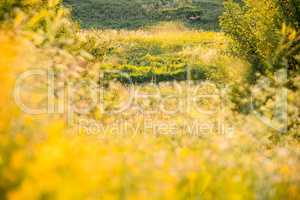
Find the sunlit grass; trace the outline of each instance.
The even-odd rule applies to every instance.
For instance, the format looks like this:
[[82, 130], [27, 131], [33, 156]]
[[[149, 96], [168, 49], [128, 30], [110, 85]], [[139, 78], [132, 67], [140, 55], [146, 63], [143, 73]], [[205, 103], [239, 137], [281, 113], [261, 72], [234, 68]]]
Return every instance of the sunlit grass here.
[[[60, 38], [60, 45], [51, 42], [37, 45], [27, 37], [31, 32], [14, 32], [12, 28], [4, 28], [0, 33], [0, 77], [1, 85], [0, 108], [0, 199], [202, 199], [299, 199], [300, 187], [300, 144], [295, 138], [282, 135], [276, 143], [270, 139], [276, 132], [268, 127], [253, 115], [244, 116], [232, 110], [230, 100], [223, 83], [229, 83], [240, 78], [248, 66], [245, 62], [225, 54], [228, 39], [222, 33], [202, 32], [172, 27], [172, 31], [157, 27], [139, 31], [91, 31], [80, 33], [71, 40], [75, 42], [62, 48], [61, 44], [68, 44], [70, 38]], [[169, 53], [173, 57], [181, 57], [176, 61], [214, 69], [208, 77], [222, 74], [218, 77], [203, 80], [162, 82], [158, 84], [148, 83], [131, 85], [135, 91], [134, 98], [127, 110], [120, 113], [110, 112], [118, 109], [120, 104], [128, 101], [130, 85], [126, 85], [114, 80], [107, 81], [101, 92], [104, 110], [97, 107], [85, 115], [74, 112], [73, 104], [87, 105], [89, 94], [84, 88], [76, 90], [70, 99], [67, 87], [82, 80], [97, 81], [101, 86], [104, 81], [97, 76], [104, 64], [113, 68], [132, 61], [128, 57], [139, 59], [131, 51], [127, 51], [131, 45], [139, 52], [146, 46], [144, 53], [149, 55], [145, 58], [153, 61], [164, 60], [161, 54]], [[44, 69], [53, 69], [55, 76], [56, 98], [65, 102], [63, 112], [56, 114], [30, 115], [21, 111], [14, 101], [13, 93], [16, 81], [20, 73], [33, 68]], [[31, 87], [48, 86], [46, 79], [32, 79], [26, 86]], [[40, 101], [40, 96], [33, 92], [27, 94], [26, 99], [31, 102]], [[162, 53], [155, 54], [146, 45], [157, 47]], [[90, 34], [94, 37], [95, 41], [91, 48], [88, 42]], [[93, 50], [98, 48], [105, 53], [93, 55]], [[44, 33], [33, 32], [47, 38]], [[45, 88], [41, 93], [48, 96]], [[114, 53], [109, 51], [114, 47]], [[212, 99], [208, 95], [215, 95]]]

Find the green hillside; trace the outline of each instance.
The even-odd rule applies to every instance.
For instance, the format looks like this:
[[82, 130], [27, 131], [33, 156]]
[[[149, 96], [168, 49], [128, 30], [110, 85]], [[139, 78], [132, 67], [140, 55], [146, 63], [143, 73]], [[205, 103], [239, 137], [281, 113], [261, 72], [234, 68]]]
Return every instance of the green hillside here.
[[155, 24], [160, 21], [180, 21], [191, 27], [192, 27], [210, 30], [218, 30], [218, 18], [221, 14], [223, 9], [223, 0], [87, 0], [83, 1], [79, 0], [65, 0], [65, 3], [72, 7], [74, 18], [80, 22], [83, 28], [106, 28], [121, 29], [125, 28], [129, 29], [133, 29]]

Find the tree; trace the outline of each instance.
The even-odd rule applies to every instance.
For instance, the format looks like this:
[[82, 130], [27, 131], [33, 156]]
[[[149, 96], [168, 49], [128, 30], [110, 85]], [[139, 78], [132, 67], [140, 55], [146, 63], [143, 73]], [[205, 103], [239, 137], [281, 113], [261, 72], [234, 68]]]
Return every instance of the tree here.
[[[233, 48], [234, 52], [246, 58], [252, 65], [252, 73], [250, 73], [250, 77], [254, 78], [254, 74], [258, 72], [266, 75], [266, 70], [273, 70], [278, 68], [274, 66], [270, 68], [266, 63], [271, 57], [275, 57], [278, 52], [277, 50], [282, 41], [282, 35], [281, 31], [283, 24], [293, 28], [297, 32], [299, 32], [300, 16], [300, 0], [244, 0], [243, 3], [237, 3], [233, 1], [229, 1], [225, 3], [225, 10], [223, 15], [220, 19], [220, 23], [223, 31], [231, 37], [235, 42]], [[289, 61], [290, 64], [295, 65], [295, 60], [290, 56]], [[288, 68], [292, 70], [296, 66], [289, 66]]]
[[[251, 63], [251, 69], [246, 82], [236, 84], [232, 91], [232, 99], [236, 106], [237, 110], [248, 114], [255, 108], [258, 112], [265, 116], [276, 118], [276, 113], [272, 112], [277, 103], [275, 99], [277, 91], [283, 88], [287, 90], [288, 109], [286, 110], [288, 118], [287, 123], [287, 129], [290, 134], [299, 138], [300, 125], [299, 121], [300, 115], [300, 86], [299, 82], [300, 78], [300, 36], [299, 27], [300, 11], [299, 13], [300, 4], [300, 0], [243, 0], [242, 4], [231, 0], [225, 3], [225, 11], [220, 20], [221, 27], [225, 33], [233, 39], [233, 44], [232, 49], [235, 54], [242, 56]], [[283, 70], [287, 72], [287, 80], [277, 83], [275, 73]], [[271, 82], [266, 88], [257, 90], [260, 81], [265, 80], [266, 77]], [[256, 95], [252, 94], [255, 89]]]

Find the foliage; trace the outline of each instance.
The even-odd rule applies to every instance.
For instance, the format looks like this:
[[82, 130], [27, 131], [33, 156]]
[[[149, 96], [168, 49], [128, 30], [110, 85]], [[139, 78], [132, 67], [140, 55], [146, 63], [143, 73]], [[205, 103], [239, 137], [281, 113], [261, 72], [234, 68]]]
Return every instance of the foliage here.
[[[299, 1], [264, 0], [266, 1], [245, 0], [242, 5], [231, 1], [226, 3], [224, 15], [221, 18], [221, 25], [223, 29], [228, 35], [234, 39], [234, 44], [235, 52], [243, 56], [252, 64], [252, 68], [251, 72], [248, 76], [248, 83], [242, 83], [233, 90], [233, 101], [236, 103], [238, 110], [248, 113], [253, 107], [265, 116], [268, 116], [274, 120], [277, 116], [271, 111], [279, 104], [276, 100], [276, 93], [283, 89], [287, 89], [287, 95], [288, 105], [286, 109], [288, 113], [287, 120], [288, 127], [287, 131], [291, 134], [299, 138], [299, 115], [300, 115], [298, 102], [300, 96], [298, 82], [300, 73], [299, 60], [300, 49], [299, 42], [300, 37], [299, 32]], [[278, 84], [276, 73], [281, 71], [286, 72], [286, 80]], [[269, 84], [265, 89], [260, 89], [260, 83], [268, 78]]]
[[76, 30], [76, 25], [69, 20], [70, 16], [70, 11], [62, 7], [59, 0], [50, 0], [45, 2], [40, 0], [29, 1], [9, 0], [4, 0], [4, 2], [0, 4], [0, 17], [1, 27], [10, 27], [16, 31], [21, 32], [29, 39], [33, 41], [37, 45], [48, 45], [67, 46], [71, 43], [74, 43], [74, 39], [73, 35]]
[[192, 27], [214, 30], [218, 29], [218, 16], [221, 15], [222, 9], [222, 0], [202, 0], [198, 1], [182, 0], [135, 0], [131, 1], [123, 0], [95, 0], [89, 1], [67, 0], [65, 4], [71, 5], [75, 18], [80, 21], [82, 26], [85, 28], [109, 28], [120, 29], [124, 28], [129, 29], [134, 29], [155, 24], [161, 21], [180, 21]]
[[276, 6], [274, 0], [260, 1], [251, 0], [243, 2], [245, 3], [241, 5], [230, 1], [225, 4], [225, 11], [223, 15], [220, 20], [220, 23], [223, 31], [232, 37], [235, 41], [234, 47], [235, 51], [240, 55], [244, 56], [249, 62], [253, 64], [252, 71], [254, 72], [249, 76], [254, 76], [256, 72], [263, 72], [265, 66], [263, 66], [264, 62], [269, 56], [273, 55], [277, 45], [279, 41], [278, 29], [280, 25], [280, 21]]
[[278, 61], [271, 63], [269, 61], [274, 58], [280, 58], [281, 55], [288, 59], [288, 69], [294, 68], [296, 67], [289, 66], [296, 61], [292, 58], [297, 52], [297, 47], [294, 46], [299, 41], [296, 39], [291, 47], [294, 47], [293, 55], [282, 55], [277, 51], [283, 49], [279, 46], [283, 46], [282, 39], [286, 39], [284, 34], [283, 36], [281, 30], [284, 23], [288, 26], [291, 26], [296, 32], [290, 35], [294, 38], [293, 34], [297, 34], [299, 23], [298, 10], [300, 5], [298, 1], [265, 0], [264, 1], [246, 0], [241, 4], [235, 3], [232, 1], [225, 3], [225, 11], [220, 20], [221, 26], [225, 33], [226, 33], [235, 40], [234, 48], [235, 52], [245, 57], [253, 66], [249, 79], [254, 79], [257, 72], [264, 74], [275, 71], [279, 68]]
[[[103, 31], [95, 30], [82, 32], [82, 38], [86, 38], [85, 43], [89, 45], [82, 47], [88, 52], [94, 56], [101, 64], [101, 69], [108, 70], [118, 70], [128, 74], [133, 82], [141, 83], [152, 82], [156, 83], [175, 80], [180, 81], [186, 80], [189, 78], [193, 80], [210, 80], [222, 84], [228, 83], [239, 73], [243, 73], [247, 67], [243, 61], [227, 55], [225, 50], [229, 40], [220, 33], [193, 31], [178, 23], [162, 23], [160, 25], [149, 27], [143, 31], [113, 31], [109, 30]], [[235, 71], [230, 70], [232, 65], [236, 67]], [[119, 80], [124, 79], [115, 75], [113, 76]]]

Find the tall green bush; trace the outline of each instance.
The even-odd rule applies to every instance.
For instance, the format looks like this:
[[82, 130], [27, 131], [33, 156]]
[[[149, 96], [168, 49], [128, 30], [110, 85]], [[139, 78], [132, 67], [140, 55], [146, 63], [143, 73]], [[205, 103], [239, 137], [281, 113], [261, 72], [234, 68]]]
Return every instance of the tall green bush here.
[[[247, 59], [252, 65], [252, 70], [249, 76], [250, 80], [255, 80], [255, 74], [258, 73], [266, 75], [268, 71], [274, 72], [278, 67], [278, 63], [269, 63], [270, 59], [278, 56], [279, 52], [278, 51], [285, 37], [281, 32], [283, 24], [293, 28], [297, 32], [299, 29], [299, 9], [300, 1], [296, 0], [264, 0], [260, 1], [256, 0], [244, 0], [241, 4], [233, 1], [229, 1], [225, 3], [225, 10], [220, 19], [220, 23], [223, 31], [229, 35], [234, 41], [232, 49], [235, 53]], [[289, 66], [295, 64], [295, 60], [290, 56], [285, 56], [288, 60], [288, 69], [295, 69], [295, 66]]]
[[[223, 31], [229, 35], [234, 41], [231, 49], [236, 55], [242, 56], [250, 62], [252, 66], [245, 83], [235, 85], [232, 91], [232, 99], [237, 110], [248, 113], [254, 110], [262, 115], [272, 119], [278, 118], [278, 113], [273, 112], [278, 104], [276, 98], [277, 92], [281, 89], [286, 89], [287, 93], [286, 100], [288, 101], [287, 110], [286, 128], [280, 132], [287, 132], [299, 138], [300, 124], [299, 125], [300, 114], [299, 107], [300, 92], [299, 83], [300, 72], [299, 68], [300, 46], [299, 19], [300, 0], [245, 0], [240, 3], [232, 1], [225, 2], [225, 11], [223, 15], [220, 19], [220, 23]], [[287, 76], [286, 80], [278, 82], [278, 78], [275, 74], [279, 71], [284, 69]], [[266, 80], [270, 82], [263, 88], [260, 87], [260, 83]]]

